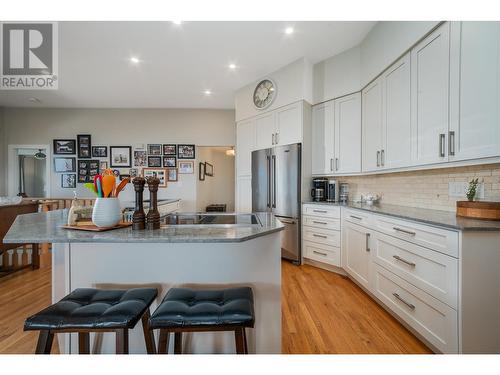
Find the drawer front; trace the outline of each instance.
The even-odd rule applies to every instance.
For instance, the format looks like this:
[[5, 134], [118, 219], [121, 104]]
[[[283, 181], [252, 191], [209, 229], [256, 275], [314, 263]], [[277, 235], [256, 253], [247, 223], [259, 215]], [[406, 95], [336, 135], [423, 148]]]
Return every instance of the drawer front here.
[[321, 205], [315, 204], [307, 204], [303, 206], [303, 215], [315, 216], [325, 218], [340, 218], [340, 207], [338, 206]]
[[310, 259], [339, 267], [341, 266], [340, 248], [331, 246], [327, 246], [307, 241], [304, 241], [304, 257]]
[[314, 228], [305, 226], [303, 229], [303, 236], [304, 240], [322, 244], [332, 246], [340, 247], [340, 231], [329, 230], [323, 229]]
[[303, 225], [316, 228], [334, 230], [340, 230], [340, 219], [325, 218], [321, 218], [312, 216], [304, 216], [303, 219]]
[[455, 309], [457, 309], [458, 303], [458, 261], [457, 259], [423, 247], [386, 235], [377, 232], [373, 232], [373, 241], [372, 246], [373, 258], [375, 262], [412, 284]]
[[374, 293], [382, 302], [442, 352], [447, 353], [458, 353], [457, 312], [447, 305], [439, 301], [400, 278], [377, 264], [373, 264], [374, 268]]
[[355, 224], [366, 226], [370, 226], [372, 222], [372, 215], [359, 210], [354, 210], [346, 208], [343, 208], [342, 213], [342, 219], [351, 222]]
[[376, 215], [374, 218], [375, 229], [390, 235], [419, 245], [431, 249], [447, 254], [454, 257], [458, 257], [458, 232], [450, 231], [426, 225], [422, 225], [409, 221], [390, 218], [384, 216]]

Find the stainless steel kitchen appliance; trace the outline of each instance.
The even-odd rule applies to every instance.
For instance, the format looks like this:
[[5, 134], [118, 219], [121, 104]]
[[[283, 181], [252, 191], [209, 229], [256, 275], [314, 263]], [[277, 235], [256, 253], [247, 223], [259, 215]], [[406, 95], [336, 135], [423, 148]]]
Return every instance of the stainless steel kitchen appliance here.
[[328, 180], [325, 178], [314, 178], [313, 181], [313, 187], [311, 191], [311, 198], [316, 202], [326, 201], [327, 200], [327, 196]]
[[279, 146], [274, 148], [256, 151], [252, 152], [252, 211], [257, 212], [271, 212], [285, 227], [281, 234], [282, 257], [299, 265], [301, 261], [301, 234], [300, 227], [301, 199], [301, 144], [291, 144], [293, 145]]
[[326, 201], [331, 202], [335, 202], [339, 201], [339, 192], [338, 181], [334, 179], [330, 178], [327, 183], [326, 197]]

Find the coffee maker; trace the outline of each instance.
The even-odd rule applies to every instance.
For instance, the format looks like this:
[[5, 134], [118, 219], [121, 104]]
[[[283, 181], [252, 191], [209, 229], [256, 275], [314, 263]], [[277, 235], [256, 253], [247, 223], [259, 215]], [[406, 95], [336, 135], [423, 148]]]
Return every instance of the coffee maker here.
[[313, 187], [311, 191], [311, 196], [313, 200], [313, 201], [317, 202], [326, 201], [327, 197], [328, 180], [325, 178], [314, 178], [313, 181]]
[[331, 202], [335, 202], [339, 201], [339, 194], [338, 181], [332, 178], [331, 178], [327, 180], [326, 200], [326, 201]]

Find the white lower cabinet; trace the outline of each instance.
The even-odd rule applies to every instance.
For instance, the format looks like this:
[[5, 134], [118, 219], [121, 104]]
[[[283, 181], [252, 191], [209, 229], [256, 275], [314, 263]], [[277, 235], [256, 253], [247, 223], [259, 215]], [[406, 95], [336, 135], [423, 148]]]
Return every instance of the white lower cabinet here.
[[342, 228], [342, 248], [344, 248], [342, 265], [347, 272], [362, 285], [368, 289], [370, 289], [370, 270], [371, 266], [370, 251], [370, 231], [364, 227], [344, 221]]

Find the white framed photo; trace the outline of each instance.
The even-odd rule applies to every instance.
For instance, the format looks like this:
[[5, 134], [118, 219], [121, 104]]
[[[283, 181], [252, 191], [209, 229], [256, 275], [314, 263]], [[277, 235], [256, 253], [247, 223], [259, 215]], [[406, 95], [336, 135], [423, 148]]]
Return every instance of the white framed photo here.
[[194, 161], [183, 161], [179, 160], [178, 163], [178, 173], [181, 174], [193, 174], [194, 172]]

